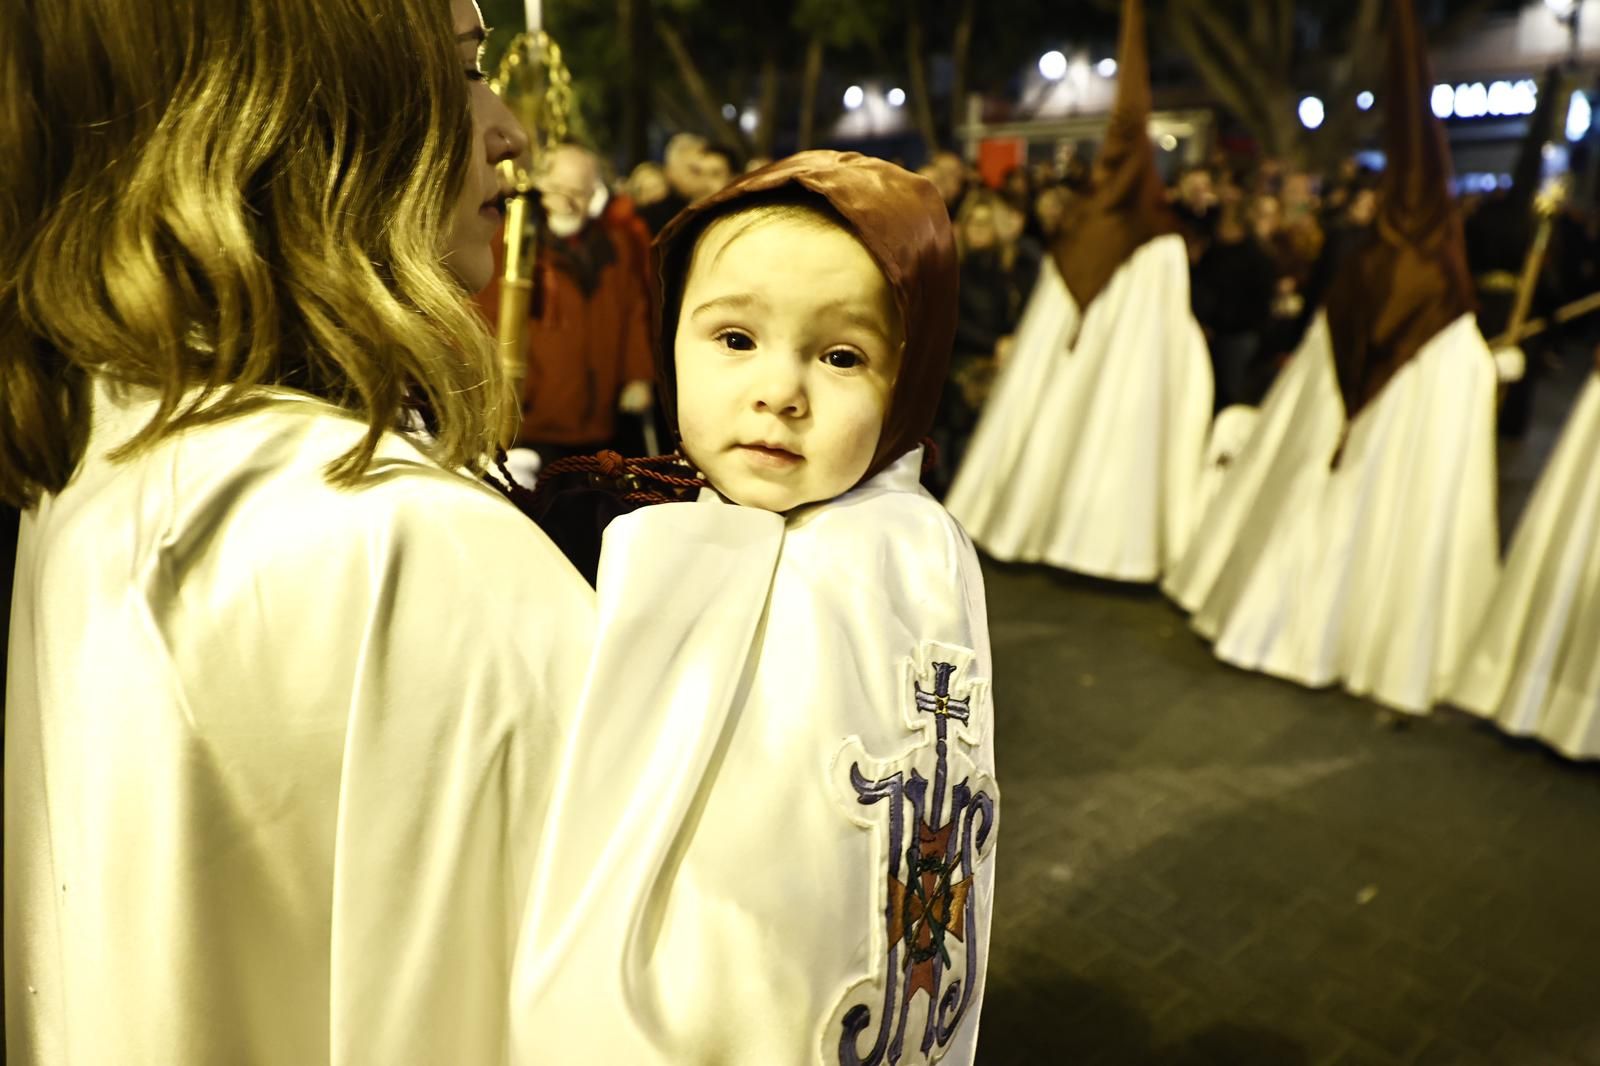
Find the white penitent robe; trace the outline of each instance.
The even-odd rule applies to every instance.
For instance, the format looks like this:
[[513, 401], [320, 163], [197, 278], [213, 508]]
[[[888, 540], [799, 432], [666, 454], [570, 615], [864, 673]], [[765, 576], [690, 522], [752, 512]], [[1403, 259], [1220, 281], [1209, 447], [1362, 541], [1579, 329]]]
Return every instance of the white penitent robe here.
[[70, 484], [23, 517], [5, 715], [4, 928], [7, 1060], [12, 1066], [429, 1066], [507, 1062], [509, 967], [544, 812], [592, 643], [593, 593], [542, 533], [492, 490], [435, 464], [399, 435], [383, 438], [371, 475], [355, 490], [330, 487], [323, 468], [359, 441], [366, 427], [308, 397], [277, 391], [262, 409], [182, 434], [120, 463], [105, 453], [146, 423], [154, 402], [97, 386], [88, 456]]
[[514, 978], [517, 1046], [572, 1066], [973, 1063], [993, 898], [998, 795], [993, 778], [991, 666], [982, 581], [973, 548], [956, 524], [918, 485], [919, 449], [845, 496], [783, 516], [724, 503], [708, 492], [700, 502], [654, 506], [619, 519], [607, 529], [599, 572], [600, 636], [578, 725], [552, 808]]
[[1536, 736], [1572, 758], [1600, 758], [1600, 375], [1591, 375], [1513, 538], [1504, 575], [1452, 689], [1451, 702], [1492, 719], [1505, 731], [1520, 736]]
[[1205, 338], [1190, 309], [1189, 266], [1184, 239], [1168, 234], [1139, 247], [1082, 316], [1053, 262], [1047, 258], [1016, 335], [1014, 353], [997, 380], [945, 504], [987, 554], [1005, 561], [1039, 562], [1107, 579], [1152, 582], [1179, 559], [1195, 521], [1213, 394], [1212, 372]]
[[1233, 407], [1219, 415], [1212, 437], [1214, 446], [1224, 434], [1224, 419], [1245, 430], [1242, 443], [1228, 452], [1225, 467], [1209, 462], [1204, 477], [1209, 484], [1204, 508], [1186, 551], [1162, 581], [1162, 590], [1180, 606], [1191, 612], [1210, 600], [1214, 610], [1226, 610], [1258, 566], [1259, 558], [1278, 523], [1277, 516], [1307, 515], [1318, 497], [1344, 425], [1344, 409], [1337, 382], [1326, 316], [1319, 313], [1298, 350], [1278, 375], [1252, 420]]
[[1352, 421], [1338, 466], [1332, 466], [1340, 422], [1329, 419], [1328, 395], [1342, 414], [1325, 323], [1317, 323], [1264, 406], [1259, 425], [1210, 509], [1197, 537], [1217, 536], [1215, 545], [1198, 539], [1193, 552], [1221, 559], [1180, 568], [1178, 577], [1195, 579], [1194, 628], [1211, 640], [1222, 660], [1315, 687], [1340, 682], [1351, 692], [1409, 713], [1423, 713], [1444, 696], [1499, 575], [1494, 436], [1495, 366], [1472, 315], [1465, 315], [1434, 337]]

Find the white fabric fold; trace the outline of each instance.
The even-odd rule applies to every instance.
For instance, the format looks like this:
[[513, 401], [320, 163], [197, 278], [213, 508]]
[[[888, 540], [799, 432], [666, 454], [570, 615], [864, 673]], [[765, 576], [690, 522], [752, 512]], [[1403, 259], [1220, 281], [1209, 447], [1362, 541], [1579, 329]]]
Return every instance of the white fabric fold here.
[[1537, 737], [1571, 758], [1600, 758], [1600, 467], [1600, 374], [1591, 374], [1513, 536], [1504, 574], [1452, 688], [1450, 702], [1491, 719], [1508, 734]]
[[1003, 561], [1041, 562], [1105, 579], [1151, 582], [1179, 559], [1196, 520], [1203, 456], [1211, 415], [1213, 387], [1208, 348], [1190, 308], [1189, 266], [1183, 238], [1167, 234], [1138, 248], [1082, 317], [1053, 263], [1047, 258], [1017, 333], [1012, 357], [999, 376], [945, 503], [984, 551]]
[[1340, 439], [1344, 418], [1325, 315], [1318, 313], [1304, 341], [1275, 379], [1244, 441], [1232, 455], [1225, 470], [1207, 469], [1207, 476], [1218, 480], [1186, 550], [1161, 584], [1165, 593], [1187, 611], [1193, 611], [1208, 602], [1212, 612], [1226, 613], [1242, 591], [1240, 583], [1257, 569], [1278, 514], [1303, 513], [1319, 489]]
[[1342, 682], [1347, 690], [1408, 713], [1424, 713], [1443, 698], [1498, 577], [1494, 432], [1495, 367], [1473, 317], [1468, 314], [1434, 337], [1352, 422], [1337, 466], [1329, 467], [1338, 441], [1327, 398], [1336, 386], [1325, 326], [1315, 327], [1265, 406], [1260, 427], [1209, 511], [1199, 536], [1215, 535], [1216, 544], [1196, 543], [1197, 564], [1179, 569], [1180, 592], [1195, 597], [1193, 624], [1224, 661], [1312, 686]]

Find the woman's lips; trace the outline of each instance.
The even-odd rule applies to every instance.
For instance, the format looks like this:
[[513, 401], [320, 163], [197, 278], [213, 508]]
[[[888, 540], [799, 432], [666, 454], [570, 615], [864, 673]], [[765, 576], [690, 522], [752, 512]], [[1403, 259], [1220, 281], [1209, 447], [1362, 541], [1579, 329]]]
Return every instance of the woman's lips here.
[[787, 468], [796, 465], [802, 461], [802, 457], [787, 450], [760, 445], [740, 445], [737, 449], [752, 462], [758, 465], [774, 468]]

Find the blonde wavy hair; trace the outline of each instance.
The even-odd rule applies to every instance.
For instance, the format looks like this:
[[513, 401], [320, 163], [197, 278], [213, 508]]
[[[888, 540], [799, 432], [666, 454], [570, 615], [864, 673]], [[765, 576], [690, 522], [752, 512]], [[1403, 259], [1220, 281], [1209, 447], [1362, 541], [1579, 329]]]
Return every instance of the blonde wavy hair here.
[[327, 468], [335, 483], [353, 484], [366, 472], [380, 438], [414, 411], [428, 411], [438, 462], [476, 469], [513, 402], [484, 325], [440, 260], [451, 211], [467, 174], [473, 121], [447, 0], [8, 0], [0, 6], [0, 499], [25, 508], [68, 484], [86, 449], [91, 381], [95, 375], [159, 390], [160, 404], [151, 422], [118, 454], [129, 455], [189, 426], [218, 421], [261, 405], [263, 385], [315, 394], [368, 423], [363, 442]]

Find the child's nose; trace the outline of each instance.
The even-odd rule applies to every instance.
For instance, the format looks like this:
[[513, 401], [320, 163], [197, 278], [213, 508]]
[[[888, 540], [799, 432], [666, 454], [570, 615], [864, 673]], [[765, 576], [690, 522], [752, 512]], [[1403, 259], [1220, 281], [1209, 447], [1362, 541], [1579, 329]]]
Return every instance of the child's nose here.
[[797, 356], [770, 357], [762, 361], [754, 394], [756, 408], [791, 417], [797, 417], [806, 414], [807, 406], [803, 360]]

